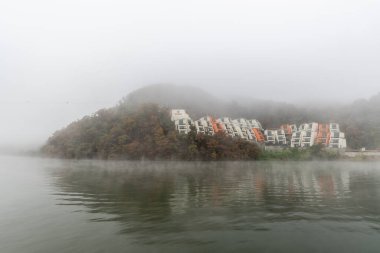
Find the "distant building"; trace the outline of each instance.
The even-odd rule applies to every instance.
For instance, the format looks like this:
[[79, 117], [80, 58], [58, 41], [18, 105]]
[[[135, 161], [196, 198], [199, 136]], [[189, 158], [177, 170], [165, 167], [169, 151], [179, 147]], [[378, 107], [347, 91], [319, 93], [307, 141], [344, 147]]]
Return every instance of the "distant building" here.
[[208, 135], [213, 135], [217, 133], [222, 132], [234, 138], [239, 138], [267, 145], [283, 147], [283, 146], [298, 147], [310, 147], [314, 145], [319, 144], [329, 148], [346, 148], [346, 143], [345, 134], [341, 132], [337, 123], [331, 123], [323, 124], [314, 122], [301, 124], [298, 128], [295, 124], [284, 124], [278, 129], [270, 129], [264, 130], [260, 122], [254, 119], [247, 120], [243, 118], [235, 119], [224, 117], [216, 119], [210, 116], [206, 116], [194, 121], [191, 118], [184, 109], [175, 109], [171, 111], [171, 120], [174, 122], [176, 130], [180, 133], [187, 134], [191, 131], [191, 127], [194, 126], [197, 133]]
[[171, 110], [171, 120], [174, 122], [176, 130], [180, 133], [186, 134], [190, 132], [192, 126], [194, 126], [197, 133], [209, 135], [213, 135], [219, 132], [222, 132], [232, 137], [241, 138], [250, 141], [255, 141], [259, 143], [264, 143], [265, 139], [263, 133], [263, 129], [259, 121], [252, 119], [248, 120], [243, 118], [237, 119], [233, 119], [226, 117], [216, 119], [210, 116], [206, 116], [194, 121], [190, 117], [185, 110], [179, 109]]
[[236, 126], [240, 128], [241, 132], [240, 138], [242, 138], [247, 140], [251, 140], [260, 143], [264, 143], [265, 139], [263, 133], [263, 129], [261, 124], [258, 120], [254, 119], [246, 120], [248, 119], [240, 118], [241, 119], [236, 119], [231, 122]]
[[173, 122], [180, 119], [190, 119], [191, 121], [191, 117], [187, 114], [185, 110], [181, 109], [172, 109], [171, 112], [171, 121], [173, 121]]
[[197, 133], [203, 133], [201, 134], [211, 135], [215, 134], [214, 125], [213, 127], [214, 121], [211, 117], [207, 116], [199, 119], [194, 122]]
[[231, 136], [232, 137], [242, 137], [243, 135], [242, 131], [238, 123], [234, 122], [231, 118], [225, 117], [223, 118], [219, 118], [217, 121], [222, 127], [227, 135]]
[[314, 145], [319, 144], [331, 148], [338, 148], [342, 149], [346, 148], [346, 143], [345, 134], [339, 130], [339, 124], [333, 123], [324, 124], [318, 123], [309, 123], [300, 125], [299, 130], [293, 133], [292, 136], [290, 146], [293, 147], [310, 147]]
[[318, 144], [325, 145], [323, 146], [328, 146], [330, 137], [330, 124], [319, 124], [318, 127], [316, 142]]
[[284, 130], [287, 143], [288, 144], [290, 145], [292, 136], [293, 133], [298, 131], [298, 129], [296, 125], [294, 124], [284, 124], [280, 126], [281, 127], [279, 128]]
[[340, 124], [332, 123], [330, 125], [330, 131], [329, 140], [327, 146], [333, 148], [346, 148], [347, 146], [345, 136], [346, 135], [342, 132], [340, 132], [339, 125]]
[[187, 134], [190, 132], [191, 128], [192, 125], [194, 124], [192, 120], [189, 115], [184, 111], [186, 110], [173, 109], [175, 110], [171, 110], [171, 120], [174, 122], [176, 130], [180, 133]]
[[286, 146], [288, 142], [287, 141], [285, 133], [286, 132], [282, 129], [273, 129], [271, 130], [266, 130], [264, 131], [265, 139], [265, 144], [268, 145], [275, 145]]

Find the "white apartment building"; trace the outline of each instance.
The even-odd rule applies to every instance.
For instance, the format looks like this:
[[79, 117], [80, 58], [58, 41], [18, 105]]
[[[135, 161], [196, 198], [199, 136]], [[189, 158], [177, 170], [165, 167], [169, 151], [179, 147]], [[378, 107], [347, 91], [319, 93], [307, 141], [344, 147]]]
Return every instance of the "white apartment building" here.
[[179, 109], [173, 109], [175, 110], [171, 110], [171, 120], [174, 122], [176, 130], [180, 133], [184, 134], [188, 134], [190, 132], [192, 124], [193, 126], [194, 124], [194, 123], [191, 118], [186, 112], [185, 110]]
[[223, 132], [232, 137], [241, 138], [250, 141], [254, 141], [258, 143], [264, 143], [267, 145], [274, 145], [296, 147], [310, 147], [317, 144], [321, 144], [330, 148], [346, 148], [346, 143], [345, 134], [340, 131], [339, 124], [335, 123], [322, 124], [314, 122], [301, 124], [298, 129], [295, 124], [282, 125], [279, 129], [268, 129], [264, 131], [260, 122], [254, 119], [247, 120], [243, 118], [233, 119], [226, 117], [215, 119], [209, 116], [205, 116], [195, 121], [194, 122], [184, 109], [173, 109], [171, 112], [171, 120], [174, 122], [176, 130], [180, 133], [187, 134], [191, 131], [193, 125], [198, 133], [209, 135], [213, 135], [218, 132]]
[[212, 118], [208, 116], [204, 117], [203, 117], [198, 120], [197, 119], [194, 123], [197, 133], [207, 134], [208, 135], [212, 135], [215, 133], [212, 122]]
[[279, 145], [283, 146], [288, 144], [287, 143], [285, 132], [283, 129], [274, 129], [270, 130], [266, 130], [264, 131], [265, 139], [265, 144], [270, 145]]
[[347, 146], [345, 136], [346, 135], [342, 132], [340, 132], [339, 124], [335, 123], [330, 123], [330, 133], [329, 137], [328, 147], [333, 148], [346, 148]]
[[345, 135], [342, 131], [340, 133], [339, 124], [335, 123], [323, 124], [319, 124], [314, 122], [312, 123], [301, 124], [298, 131], [294, 132], [292, 135], [290, 146], [293, 147], [310, 147], [316, 144], [321, 144], [331, 148], [338, 148], [342, 149], [347, 147], [346, 142]]

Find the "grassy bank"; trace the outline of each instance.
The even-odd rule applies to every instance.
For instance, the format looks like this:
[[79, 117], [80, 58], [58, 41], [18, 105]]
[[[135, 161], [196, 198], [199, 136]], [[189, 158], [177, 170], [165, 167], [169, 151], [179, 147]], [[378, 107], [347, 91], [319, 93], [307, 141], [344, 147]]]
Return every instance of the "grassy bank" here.
[[314, 159], [323, 160], [333, 160], [342, 159], [344, 156], [341, 155], [338, 150], [326, 149], [319, 145], [308, 148], [304, 148], [300, 149], [296, 148], [285, 148], [281, 150], [266, 150], [261, 153], [259, 160], [288, 160], [299, 161], [316, 160]]

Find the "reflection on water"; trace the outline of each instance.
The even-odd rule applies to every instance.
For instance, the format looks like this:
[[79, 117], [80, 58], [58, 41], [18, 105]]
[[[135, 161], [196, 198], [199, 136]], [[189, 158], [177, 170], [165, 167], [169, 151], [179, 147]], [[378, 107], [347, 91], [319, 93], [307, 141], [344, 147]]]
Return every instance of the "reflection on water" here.
[[380, 163], [344, 162], [229, 162], [223, 163], [127, 162], [70, 161], [30, 158], [0, 157], [0, 253], [24, 253], [123, 252], [253, 252], [369, 252], [378, 253], [380, 248]]
[[[177, 243], [182, 244], [211, 244], [218, 241], [213, 234], [227, 233], [230, 241], [237, 230], [241, 236], [246, 232], [269, 232], [277, 228], [276, 224], [293, 224], [283, 232], [290, 232], [302, 223], [324, 224], [332, 230], [347, 232], [356, 231], [380, 236], [380, 167], [374, 164], [336, 163], [244, 163], [239, 162], [223, 163], [137, 163], [133, 162], [121, 163], [104, 163], [84, 162], [79, 165], [75, 163], [54, 171], [57, 186], [62, 190], [57, 195], [59, 205], [75, 205], [79, 210], [99, 214], [90, 220], [94, 222], [116, 221], [121, 224], [120, 233], [132, 235], [136, 243], [153, 244]], [[233, 243], [250, 241], [245, 237], [232, 239]]]

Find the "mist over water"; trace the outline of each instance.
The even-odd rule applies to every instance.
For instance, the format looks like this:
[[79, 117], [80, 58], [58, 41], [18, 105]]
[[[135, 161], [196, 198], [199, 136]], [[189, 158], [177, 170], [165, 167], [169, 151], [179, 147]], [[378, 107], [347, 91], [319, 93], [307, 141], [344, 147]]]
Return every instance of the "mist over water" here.
[[[338, 123], [347, 140], [347, 151], [351, 151], [352, 159], [377, 159], [380, 148], [380, 32], [380, 1], [372, 0], [349, 1], [345, 0], [268, 0], [264, 1], [214, 0], [205, 1], [145, 0], [134, 1], [116, 0], [68, 0], [62, 1], [40, 0], [4, 0], [0, 4], [0, 253], [169, 252], [313, 252], [378, 253], [380, 248], [380, 162], [166, 162], [100, 161], [94, 159], [192, 159], [216, 158], [210, 147], [215, 147], [234, 158], [271, 159], [277, 157], [260, 152], [252, 143], [217, 145], [211, 139], [202, 146], [174, 134], [174, 125], [167, 116], [168, 109], [184, 109], [194, 120], [204, 116], [255, 119], [266, 129], [277, 129], [281, 124], [324, 123]], [[144, 114], [140, 106], [149, 103], [156, 104], [163, 115]], [[289, 152], [301, 159], [298, 151], [283, 150], [277, 158], [292, 159]], [[42, 154], [64, 158], [95, 158], [91, 160], [62, 160], [41, 158]], [[333, 158], [317, 149], [318, 157]]]
[[377, 252], [379, 247], [380, 225], [380, 163], [360, 162], [226, 162], [222, 163], [192, 162], [117, 162], [95, 161], [68, 161], [32, 158], [1, 157], [0, 179], [2, 206], [0, 210], [0, 225], [2, 229], [0, 252], [123, 252], [127, 251], [138, 252], [250, 252], [254, 251], [277, 252]]

